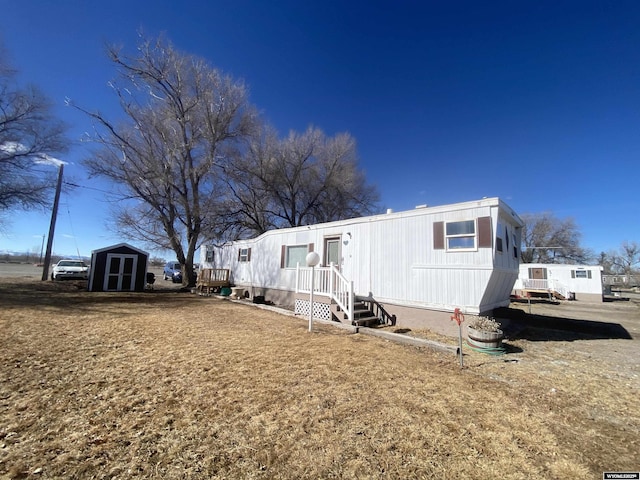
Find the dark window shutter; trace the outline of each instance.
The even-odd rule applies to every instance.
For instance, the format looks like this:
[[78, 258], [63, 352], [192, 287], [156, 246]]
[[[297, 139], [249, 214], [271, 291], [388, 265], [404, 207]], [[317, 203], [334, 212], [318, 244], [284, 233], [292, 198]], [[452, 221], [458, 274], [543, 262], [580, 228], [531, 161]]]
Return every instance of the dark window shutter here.
[[444, 222], [434, 222], [433, 227], [433, 248], [436, 250], [443, 249], [445, 248], [444, 241]]
[[285, 268], [286, 247], [286, 245], [282, 245], [281, 250], [281, 268]]
[[239, 248], [238, 251], [238, 261], [240, 261], [241, 257], [241, 250], [243, 249]]
[[248, 248], [247, 251], [247, 261], [251, 261], [251, 248]]
[[576, 270], [571, 270], [571, 277], [572, 279], [576, 278], [575, 271]]
[[314, 243], [310, 243], [309, 245], [308, 243], [308, 252], [313, 252], [314, 250]]
[[487, 216], [488, 217], [481, 217], [477, 219], [478, 227], [478, 248], [492, 248], [492, 236], [491, 221], [491, 217]]

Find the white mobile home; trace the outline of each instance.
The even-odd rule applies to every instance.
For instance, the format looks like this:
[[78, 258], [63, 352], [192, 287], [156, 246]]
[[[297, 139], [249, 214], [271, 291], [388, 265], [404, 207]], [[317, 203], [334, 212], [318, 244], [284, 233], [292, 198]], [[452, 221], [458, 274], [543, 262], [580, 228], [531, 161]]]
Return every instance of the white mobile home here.
[[514, 295], [519, 296], [527, 296], [527, 294], [545, 294], [561, 300], [576, 300], [590, 302], [603, 302], [603, 282], [602, 278], [603, 266], [594, 266], [559, 264], [547, 264], [533, 263], [520, 265], [518, 278], [514, 286]]
[[201, 268], [230, 269], [231, 283], [242, 288], [247, 296], [265, 298], [277, 304], [292, 306], [300, 314], [309, 313], [310, 269], [306, 267], [305, 258], [313, 250], [321, 257], [321, 266], [314, 269], [314, 315], [360, 324], [357, 300], [364, 301], [370, 313], [379, 318], [396, 321], [399, 326], [428, 327], [430, 317], [449, 318], [454, 308], [460, 308], [463, 313], [480, 314], [508, 304], [513, 285], [518, 275], [522, 221], [512, 209], [497, 197], [475, 201], [435, 207], [419, 207], [413, 210], [338, 221], [322, 224], [269, 231], [253, 239], [231, 242], [220, 246], [206, 245], [201, 248]]

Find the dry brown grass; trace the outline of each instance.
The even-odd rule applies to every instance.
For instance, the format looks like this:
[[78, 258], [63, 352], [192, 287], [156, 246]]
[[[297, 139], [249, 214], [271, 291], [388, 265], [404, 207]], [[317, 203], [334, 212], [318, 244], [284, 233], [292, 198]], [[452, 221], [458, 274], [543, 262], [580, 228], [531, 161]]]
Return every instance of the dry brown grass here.
[[[469, 351], [462, 371], [453, 355], [402, 345], [320, 324], [311, 335], [304, 320], [221, 300], [173, 292], [129, 294], [87, 293], [70, 284], [23, 282], [0, 284], [0, 475], [4, 478], [431, 478], [600, 478], [604, 470], [639, 470], [640, 395], [637, 364], [626, 369], [589, 357], [590, 343], [610, 340], [585, 340], [580, 342], [516, 340], [510, 344], [523, 352], [495, 358]], [[611, 340], [625, 349], [637, 340]]]

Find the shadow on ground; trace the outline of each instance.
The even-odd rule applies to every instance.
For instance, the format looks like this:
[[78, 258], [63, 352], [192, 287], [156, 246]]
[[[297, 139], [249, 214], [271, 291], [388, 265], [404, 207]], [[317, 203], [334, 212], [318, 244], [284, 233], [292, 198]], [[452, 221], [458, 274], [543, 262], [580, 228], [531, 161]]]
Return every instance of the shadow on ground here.
[[531, 314], [516, 309], [502, 308], [494, 312], [496, 318], [510, 320], [504, 329], [505, 337], [513, 340], [520, 339], [531, 341], [570, 341], [590, 339], [633, 339], [628, 331], [619, 323], [572, 319], [568, 318]]
[[[110, 307], [124, 304], [172, 308], [176, 308], [182, 303], [197, 301], [201, 298], [190, 294], [190, 289], [177, 287], [169, 288], [161, 286], [141, 292], [87, 292], [87, 281], [68, 280], [57, 282], [50, 281], [42, 282], [0, 283], [0, 308], [18, 307], [27, 305], [32, 306], [38, 305], [54, 309], [68, 310], [73, 309], [78, 312], [107, 311]], [[132, 314], [136, 313], [132, 309]]]

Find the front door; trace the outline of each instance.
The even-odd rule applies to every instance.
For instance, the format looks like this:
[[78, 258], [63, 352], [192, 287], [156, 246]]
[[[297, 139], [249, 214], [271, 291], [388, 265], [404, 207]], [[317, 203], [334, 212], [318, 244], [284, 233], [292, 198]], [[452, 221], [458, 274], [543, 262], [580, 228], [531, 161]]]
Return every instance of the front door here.
[[108, 254], [104, 283], [104, 291], [134, 291], [135, 287], [137, 260], [137, 255]]
[[529, 278], [532, 279], [547, 279], [547, 269], [545, 268], [529, 268]]
[[324, 260], [323, 264], [328, 267], [332, 262], [340, 270], [341, 264], [340, 241], [340, 237], [327, 237], [324, 241]]

